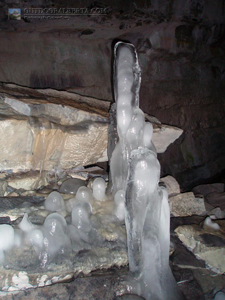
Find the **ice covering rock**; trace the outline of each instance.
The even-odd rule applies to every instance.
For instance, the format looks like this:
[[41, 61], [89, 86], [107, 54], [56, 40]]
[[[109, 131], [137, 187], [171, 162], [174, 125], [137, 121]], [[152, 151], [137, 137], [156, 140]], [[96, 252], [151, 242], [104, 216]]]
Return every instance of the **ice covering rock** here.
[[[129, 266], [130, 270], [135, 278], [137, 294], [147, 299], [155, 299], [160, 300], [169, 299], [174, 300], [183, 298], [177, 288], [175, 280], [172, 275], [169, 265], [170, 225], [170, 214], [167, 190], [163, 187], [159, 187], [160, 167], [157, 157], [155, 148], [152, 142], [152, 125], [145, 122], [144, 114], [139, 108], [140, 69], [135, 49], [133, 45], [120, 42], [115, 45], [114, 56], [115, 54], [114, 71], [114, 90], [116, 106], [116, 116], [117, 122], [118, 142], [112, 154], [110, 165], [110, 169], [113, 188], [114, 199], [117, 206], [122, 202], [123, 194], [125, 195], [125, 220], [127, 235]], [[118, 216], [123, 216], [120, 211]]]

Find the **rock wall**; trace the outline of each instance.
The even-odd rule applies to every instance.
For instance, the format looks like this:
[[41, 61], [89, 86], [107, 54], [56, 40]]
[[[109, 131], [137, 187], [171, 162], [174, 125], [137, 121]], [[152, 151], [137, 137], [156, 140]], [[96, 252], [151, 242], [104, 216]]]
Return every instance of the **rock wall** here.
[[[153, 1], [138, 1], [130, 3], [126, 1], [121, 4], [117, 1], [105, 1], [97, 5], [106, 9], [106, 14], [98, 16], [92, 14], [59, 19], [41, 20], [31, 18], [18, 21], [12, 20], [7, 20], [7, 1], [4, 7], [0, 29], [0, 51], [1, 55], [0, 68], [0, 81], [14, 83], [25, 86], [37, 88], [51, 88], [67, 90], [83, 95], [111, 101], [112, 97], [111, 78], [112, 62], [112, 46], [116, 40], [123, 40], [132, 42], [137, 48], [142, 69], [142, 82], [140, 96], [141, 107], [146, 113], [156, 116], [161, 122], [183, 128], [184, 134], [159, 158], [162, 164], [162, 175], [171, 174], [176, 178], [183, 188], [187, 188], [199, 182], [212, 177], [222, 171], [225, 165], [225, 127], [224, 114], [225, 62], [224, 57], [225, 47], [224, 0], [210, 1], [195, 0], [159, 1]], [[62, 4], [49, 3], [45, 4], [39, 1], [38, 7], [75, 7], [73, 2], [68, 1]], [[77, 2], [76, 7], [94, 7], [89, 0], [81, 3]], [[29, 6], [37, 7], [36, 2], [21, 3], [22, 10]], [[15, 7], [11, 0], [9, 6]]]

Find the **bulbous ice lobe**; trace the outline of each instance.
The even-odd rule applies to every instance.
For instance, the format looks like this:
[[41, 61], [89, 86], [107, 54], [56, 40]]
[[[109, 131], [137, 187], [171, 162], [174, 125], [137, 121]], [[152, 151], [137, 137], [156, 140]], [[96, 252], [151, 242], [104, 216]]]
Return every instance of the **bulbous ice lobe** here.
[[153, 127], [151, 123], [146, 122], [144, 126], [143, 137], [143, 145], [147, 148], [149, 149], [152, 143], [152, 141]]
[[137, 149], [141, 144], [143, 133], [144, 123], [145, 125], [144, 113], [139, 108], [135, 108], [134, 111], [131, 122], [126, 133], [126, 140], [130, 142], [128, 143], [130, 151], [134, 150], [132, 149]]
[[55, 211], [61, 211], [65, 209], [64, 199], [62, 197], [57, 191], [54, 191], [50, 193], [46, 199], [44, 205], [46, 210], [54, 212]]
[[90, 221], [90, 218], [92, 209], [91, 205], [87, 202], [82, 201], [84, 202], [79, 202], [73, 207], [72, 214], [72, 226], [74, 226], [76, 230], [71, 234], [72, 238], [75, 239], [77, 234], [79, 235], [79, 238], [88, 243], [89, 241], [89, 233], [90, 233], [92, 229], [92, 225]]
[[84, 186], [85, 186], [85, 181], [77, 178], [72, 178], [65, 180], [62, 184], [59, 191], [60, 193], [71, 194], [76, 194], [79, 187]]
[[60, 214], [56, 213], [52, 213], [48, 215], [44, 222], [43, 226], [48, 232], [52, 234], [52, 235], [57, 234], [58, 230], [60, 233], [60, 231], [65, 232], [66, 230], [67, 224], [65, 218], [63, 218]]
[[87, 187], [85, 186], [83, 186], [79, 188], [76, 194], [76, 198], [75, 196], [76, 201], [82, 201], [91, 202], [93, 197], [92, 194], [91, 190]]
[[6, 224], [2, 224], [1, 226], [0, 224], [0, 250], [5, 250], [3, 251], [10, 249], [14, 244], [14, 228], [10, 225]]
[[71, 245], [70, 240], [67, 234], [67, 225], [66, 221], [60, 214], [56, 213], [52, 213], [46, 218], [44, 223], [43, 226], [43, 233], [44, 237], [43, 241], [42, 264], [42, 266], [45, 266], [48, 261], [56, 255], [59, 254], [64, 254], [71, 250]]
[[33, 246], [35, 250], [35, 251], [39, 253], [40, 250], [42, 249], [44, 237], [43, 233], [41, 229], [36, 228], [28, 232], [26, 238], [30, 241]]
[[160, 166], [158, 161], [156, 157], [152, 152], [151, 155], [148, 156], [147, 160], [141, 160], [137, 163], [134, 177], [135, 183], [139, 192], [140, 193], [144, 193], [148, 194], [153, 192], [157, 187], [160, 175]]
[[132, 107], [129, 105], [118, 105], [117, 108], [117, 122], [119, 131], [123, 134], [121, 135], [125, 135], [130, 124], [132, 119]]
[[116, 207], [115, 210], [115, 214], [120, 221], [123, 221], [125, 218], [125, 192], [122, 190], [118, 190], [115, 195], [114, 198], [115, 203]]
[[104, 179], [102, 178], [96, 178], [93, 182], [93, 195], [95, 199], [99, 201], [103, 201], [104, 200], [106, 196], [105, 194], [106, 188], [106, 184]]
[[79, 202], [73, 207], [72, 214], [72, 224], [77, 228], [80, 230], [87, 232], [88, 232], [91, 230], [91, 226], [89, 218], [90, 218], [91, 212], [92, 209], [90, 204], [86, 202]]
[[83, 186], [79, 188], [75, 197], [70, 199], [66, 202], [66, 210], [71, 213], [73, 208], [74, 207], [76, 203], [84, 201], [90, 203], [91, 206], [93, 199], [92, 190], [85, 186]]

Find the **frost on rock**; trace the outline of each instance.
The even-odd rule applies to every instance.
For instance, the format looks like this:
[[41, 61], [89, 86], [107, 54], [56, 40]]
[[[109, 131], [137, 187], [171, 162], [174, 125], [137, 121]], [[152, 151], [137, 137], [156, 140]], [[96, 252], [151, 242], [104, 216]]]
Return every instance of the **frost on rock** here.
[[[118, 218], [123, 218], [123, 210], [125, 207], [125, 219], [127, 234], [129, 265], [130, 270], [134, 277], [134, 287], [139, 295], [147, 299], [162, 300], [166, 299], [177, 300], [182, 298], [172, 274], [169, 265], [170, 223], [170, 214], [167, 191], [164, 187], [160, 188], [158, 184], [160, 176], [160, 165], [157, 159], [156, 151], [152, 141], [153, 128], [151, 123], [145, 122], [144, 114], [139, 107], [139, 92], [141, 76], [136, 52], [134, 46], [130, 44], [120, 42], [115, 45], [114, 78], [114, 90], [116, 106], [116, 118], [118, 136], [118, 142], [112, 153], [110, 164], [110, 168], [113, 194], [116, 208], [115, 213]], [[123, 195], [125, 195], [125, 204], [123, 207]]]

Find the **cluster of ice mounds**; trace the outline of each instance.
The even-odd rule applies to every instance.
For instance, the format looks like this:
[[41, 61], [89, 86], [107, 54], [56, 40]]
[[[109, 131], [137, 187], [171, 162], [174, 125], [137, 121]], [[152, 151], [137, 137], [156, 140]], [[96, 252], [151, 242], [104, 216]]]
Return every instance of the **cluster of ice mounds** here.
[[[45, 267], [47, 263], [51, 262], [56, 256], [61, 255], [65, 256], [70, 254], [72, 250], [77, 251], [89, 246], [88, 245], [93, 239], [91, 239], [92, 224], [90, 219], [92, 214], [92, 207], [93, 201], [101, 201], [106, 200], [105, 189], [106, 191], [106, 184], [103, 178], [96, 178], [93, 183], [93, 191], [85, 186], [85, 182], [78, 179], [70, 179], [64, 182], [59, 190], [64, 190], [64, 193], [75, 194], [75, 197], [65, 202], [61, 194], [56, 191], [51, 192], [47, 197], [44, 204], [45, 210], [50, 212], [46, 218], [42, 226], [35, 225], [30, 221], [27, 212], [25, 214], [17, 229], [10, 225], [0, 225], [0, 264], [4, 264], [5, 260], [5, 252], [15, 247], [23, 247], [24, 244], [28, 243], [33, 247], [39, 258], [41, 267]], [[67, 216], [71, 214], [71, 220], [68, 225], [64, 216]]]

